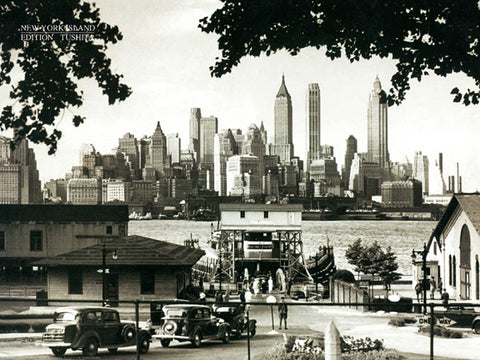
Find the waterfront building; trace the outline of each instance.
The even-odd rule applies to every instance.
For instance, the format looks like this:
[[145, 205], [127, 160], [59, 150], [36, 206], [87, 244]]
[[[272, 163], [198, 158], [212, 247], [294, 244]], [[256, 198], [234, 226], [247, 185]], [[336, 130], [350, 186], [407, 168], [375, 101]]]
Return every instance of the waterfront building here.
[[[115, 305], [116, 301], [134, 299], [153, 300], [161, 298], [177, 298], [180, 294], [190, 283], [192, 266], [206, 253], [202, 250], [191, 248], [145, 237], [133, 235], [128, 237], [114, 238], [104, 242], [106, 249], [111, 253], [115, 252], [116, 258], [108, 256], [106, 264], [108, 271], [105, 275], [105, 284], [106, 298], [110, 301], [111, 305]], [[36, 265], [46, 267], [48, 276], [47, 291], [49, 298], [75, 300], [102, 300], [103, 274], [97, 271], [102, 265], [102, 256], [103, 242], [57, 256], [49, 257], [35, 262]]]
[[342, 171], [342, 180], [345, 188], [348, 188], [350, 176], [350, 170], [354, 156], [355, 153], [357, 153], [357, 139], [352, 135], [350, 135], [346, 141], [346, 150], [344, 160], [344, 165]]
[[200, 164], [213, 164], [214, 150], [214, 139], [215, 135], [218, 131], [218, 119], [213, 116], [208, 117], [202, 117], [200, 120]]
[[373, 163], [378, 163], [381, 169], [389, 169], [388, 136], [388, 108], [385, 91], [383, 91], [378, 76], [377, 76], [374, 82], [374, 87], [369, 96], [367, 119], [368, 127], [368, 142], [367, 161]]
[[146, 204], [153, 201], [154, 195], [154, 185], [153, 181], [141, 180], [133, 180], [132, 183], [132, 197], [131, 199], [132, 203], [137, 203]]
[[399, 208], [412, 208], [421, 206], [422, 202], [422, 186], [421, 182], [415, 179], [412, 179], [404, 181], [386, 181], [381, 184], [382, 207]]
[[459, 301], [480, 300], [480, 237], [478, 225], [480, 221], [480, 194], [454, 194], [439, 222], [433, 231], [428, 244], [428, 260], [438, 262], [435, 271], [439, 274], [436, 278], [437, 283], [441, 279], [444, 287], [449, 294], [451, 300]]
[[[86, 164], [85, 156], [93, 155], [95, 158], [96, 152], [95, 147], [91, 144], [82, 144], [80, 148], [79, 155], [79, 165], [88, 167]], [[92, 167], [92, 171], [95, 165], [95, 163]]]
[[225, 250], [220, 253], [223, 268], [218, 270], [229, 277], [229, 281], [235, 283], [239, 280], [239, 276], [245, 274], [246, 269], [251, 276], [270, 273], [273, 277], [280, 268], [287, 280], [296, 281], [303, 280], [308, 281], [308, 275], [302, 272], [304, 262], [303, 253], [303, 246], [301, 237], [302, 215], [303, 206], [294, 204], [279, 205], [275, 204], [220, 204], [221, 221], [220, 228], [221, 235], [219, 239], [221, 244], [217, 247]]
[[139, 160], [139, 145], [137, 140], [134, 135], [130, 133], [126, 133], [122, 138], [119, 138], [117, 152], [123, 154], [125, 161], [129, 168], [132, 179], [138, 179], [140, 176], [140, 169], [141, 171]]
[[170, 157], [170, 163], [173, 164], [179, 164], [180, 162], [181, 146], [181, 137], [180, 139], [178, 133], [174, 133], [176, 134], [167, 134], [167, 153]]
[[261, 132], [255, 124], [251, 124], [245, 134], [245, 137], [242, 146], [242, 150], [240, 154], [257, 156], [259, 160], [259, 166], [258, 173], [261, 177], [265, 173], [263, 161], [265, 154], [265, 145], [262, 138]]
[[238, 148], [231, 129], [223, 130], [216, 134], [214, 138], [214, 190], [217, 191], [219, 196], [227, 196], [227, 160], [232, 156], [238, 154]]
[[259, 173], [259, 160], [257, 156], [247, 155], [237, 155], [230, 157], [227, 161], [227, 188], [226, 192], [227, 196], [244, 196], [248, 198], [261, 195], [261, 184], [262, 178]]
[[380, 187], [383, 173], [379, 164], [366, 161], [363, 154], [355, 153], [350, 172], [349, 190], [355, 191], [356, 194], [365, 196], [368, 198], [375, 195], [380, 195]]
[[278, 199], [280, 194], [279, 191], [279, 186], [278, 171], [276, 171], [268, 170], [266, 174], [263, 176], [262, 187], [262, 193], [272, 198], [277, 199]]
[[167, 152], [166, 138], [162, 130], [159, 122], [157, 122], [156, 128], [151, 138], [149, 149], [149, 153], [146, 159], [146, 163], [155, 170], [157, 178], [163, 176], [165, 172], [165, 169], [169, 167]]
[[412, 177], [421, 181], [422, 183], [422, 193], [424, 196], [429, 194], [429, 161], [427, 156], [423, 155], [421, 151], [418, 151], [414, 153], [413, 171]]
[[307, 150], [307, 171], [309, 171], [311, 163], [314, 160], [320, 159], [322, 157], [321, 140], [321, 106], [320, 89], [318, 83], [308, 84], [306, 100], [306, 108]]
[[114, 179], [116, 180], [106, 182], [106, 202], [120, 201], [125, 202], [129, 202], [131, 199], [131, 183], [124, 181], [120, 179]]
[[102, 182], [101, 178], [73, 178], [68, 181], [67, 186], [67, 201], [71, 203], [77, 205], [94, 205], [102, 203]]
[[[98, 206], [52, 205], [0, 205], [0, 260], [0, 279], [5, 282], [32, 281], [40, 280], [44, 285], [45, 279], [38, 279], [30, 261], [61, 254], [98, 243], [99, 239], [116, 237], [128, 235], [128, 207], [122, 205]], [[41, 273], [41, 269], [36, 269]]]
[[392, 163], [391, 170], [392, 175], [395, 180], [405, 180], [412, 177], [413, 171], [413, 167], [411, 163], [407, 157], [406, 156], [403, 162], [396, 162]]
[[67, 181], [63, 179], [57, 179], [53, 180], [53, 179], [45, 183], [45, 188], [47, 191], [47, 198], [54, 202], [58, 202], [63, 203], [67, 201]]
[[278, 155], [281, 163], [289, 162], [293, 156], [294, 152], [294, 148], [292, 138], [293, 121], [292, 120], [292, 104], [291, 97], [286, 87], [284, 75], [282, 75], [282, 82], [276, 96], [274, 110], [274, 142], [270, 147], [270, 155]]
[[194, 157], [197, 162], [199, 161], [200, 145], [200, 130], [201, 108], [191, 108], [190, 111], [190, 140], [188, 148], [189, 151], [194, 154]]

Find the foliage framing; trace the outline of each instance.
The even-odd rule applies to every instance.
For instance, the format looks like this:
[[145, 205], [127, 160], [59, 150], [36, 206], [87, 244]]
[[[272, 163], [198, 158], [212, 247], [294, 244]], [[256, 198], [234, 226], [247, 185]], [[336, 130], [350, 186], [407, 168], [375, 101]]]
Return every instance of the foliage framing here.
[[[25, 137], [35, 143], [45, 143], [49, 148], [48, 154], [54, 154], [62, 134], [55, 126], [59, 116], [64, 110], [83, 105], [83, 93], [77, 86], [78, 80], [85, 78], [94, 78], [108, 100], [110, 105], [126, 99], [131, 94], [131, 89], [121, 82], [122, 75], [113, 74], [110, 68], [111, 62], [105, 52], [109, 43], [114, 44], [123, 38], [117, 26], [112, 26], [101, 21], [98, 7], [80, 0], [68, 0], [60, 2], [52, 0], [8, 0], [0, 4], [0, 43], [1, 47], [0, 86], [8, 86], [12, 81], [11, 73], [19, 70], [24, 77], [11, 86], [10, 97], [15, 104], [3, 106], [0, 116], [0, 130], [15, 129], [13, 145]], [[22, 41], [20, 34], [21, 25], [95, 25], [94, 41], [69, 41], [56, 36], [54, 41]], [[78, 127], [86, 119], [78, 114], [73, 114], [73, 124]]]
[[325, 48], [325, 55], [333, 60], [344, 56], [351, 62], [378, 56], [382, 58], [390, 57], [397, 61], [397, 70], [391, 79], [392, 86], [387, 96], [388, 105], [399, 104], [404, 100], [411, 79], [421, 79], [432, 72], [440, 76], [461, 72], [475, 80], [475, 88], [461, 91], [455, 87], [451, 92], [454, 102], [462, 102], [466, 105], [479, 103], [480, 97], [480, 5], [477, 0], [333, 0], [221, 0], [224, 5], [211, 15], [200, 20], [199, 26], [203, 32], [219, 34], [218, 42], [221, 58], [217, 57], [215, 65], [210, 67], [212, 76], [220, 77], [233, 69], [245, 55], [259, 56], [263, 53], [269, 55], [283, 49], [293, 56], [306, 47]]

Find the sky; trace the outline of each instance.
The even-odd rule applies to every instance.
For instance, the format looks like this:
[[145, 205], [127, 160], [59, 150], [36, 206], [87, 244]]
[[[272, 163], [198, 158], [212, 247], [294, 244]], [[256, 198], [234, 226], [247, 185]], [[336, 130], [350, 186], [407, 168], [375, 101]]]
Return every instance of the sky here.
[[[70, 111], [65, 113], [58, 127], [64, 133], [55, 156], [48, 156], [46, 146], [34, 145], [41, 181], [47, 181], [52, 178], [62, 178], [71, 167], [79, 164], [79, 151], [82, 144], [93, 144], [101, 154], [112, 153], [120, 137], [129, 132], [139, 138], [152, 135], [158, 120], [165, 134], [177, 132], [182, 139], [182, 149], [188, 146], [189, 113], [191, 107], [200, 107], [203, 116], [216, 116], [219, 120], [219, 129], [239, 128], [245, 131], [249, 124], [263, 121], [269, 136], [273, 136], [274, 101], [283, 74], [293, 102], [293, 135], [296, 155], [305, 158], [305, 112], [306, 90], [309, 83], [318, 83], [321, 91], [321, 143], [333, 145], [340, 172], [343, 161], [347, 139], [351, 134], [358, 139], [358, 152], [367, 152], [367, 113], [368, 97], [377, 74], [384, 89], [388, 91], [391, 77], [395, 71], [395, 62], [389, 59], [375, 59], [353, 63], [343, 59], [332, 61], [324, 55], [324, 50], [306, 49], [293, 57], [281, 51], [269, 57], [264, 56], [244, 58], [232, 72], [220, 78], [211, 78], [209, 69], [219, 54], [215, 35], [202, 33], [198, 27], [199, 19], [211, 14], [222, 3], [212, 0], [141, 0], [137, 1], [117, 0], [96, 0], [103, 21], [118, 25], [125, 39], [109, 48], [113, 70], [124, 75], [124, 80], [134, 91], [126, 101], [109, 106], [106, 98], [91, 80], [82, 80], [80, 84], [85, 94], [84, 106], [73, 111], [87, 117], [85, 123], [78, 128], [72, 127]], [[459, 162], [464, 192], [472, 192], [480, 188], [480, 162], [477, 158], [479, 148], [477, 137], [480, 132], [480, 108], [453, 103], [450, 91], [455, 86], [464, 89], [474, 87], [474, 81], [461, 74], [456, 74], [444, 78], [431, 75], [420, 82], [412, 81], [406, 100], [399, 106], [390, 107], [388, 111], [388, 135], [390, 160], [403, 162], [406, 156], [412, 163], [414, 151], [422, 151], [434, 165], [439, 152], [443, 152], [445, 177], [456, 174], [456, 163]], [[3, 103], [8, 102], [4, 92], [0, 94]]]

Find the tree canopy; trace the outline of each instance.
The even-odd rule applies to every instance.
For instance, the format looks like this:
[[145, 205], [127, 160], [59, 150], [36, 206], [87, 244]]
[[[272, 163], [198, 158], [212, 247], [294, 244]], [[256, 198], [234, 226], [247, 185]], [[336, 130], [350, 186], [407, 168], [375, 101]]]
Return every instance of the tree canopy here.
[[[14, 142], [26, 137], [35, 143], [45, 143], [49, 148], [49, 154], [55, 153], [62, 132], [55, 127], [66, 109], [77, 108], [83, 104], [83, 92], [78, 87], [78, 79], [93, 78], [108, 98], [109, 105], [125, 99], [131, 94], [131, 89], [121, 82], [122, 75], [112, 73], [110, 68], [111, 60], [106, 54], [107, 47], [123, 38], [117, 26], [112, 26], [101, 21], [98, 8], [93, 4], [80, 0], [55, 1], [51, 0], [7, 0], [0, 3], [0, 44], [1, 48], [0, 77], [0, 87], [11, 86], [10, 95], [13, 104], [3, 106], [0, 116], [0, 130], [15, 129]], [[53, 25], [79, 27], [89, 25], [94, 26], [93, 39], [81, 40], [70, 40], [57, 35], [52, 39], [42, 40], [34, 39], [26, 41], [21, 36], [22, 30], [26, 25], [39, 26], [49, 26]], [[79, 126], [86, 119], [80, 115], [72, 112], [74, 125]], [[19, 82], [13, 81], [17, 74], [21, 74]]]
[[218, 34], [218, 45], [221, 55], [210, 69], [213, 76], [219, 77], [231, 71], [244, 56], [269, 55], [283, 49], [295, 56], [301, 49], [309, 47], [322, 48], [330, 59], [345, 57], [351, 62], [378, 57], [396, 59], [396, 71], [390, 80], [392, 86], [387, 95], [388, 105], [399, 104], [404, 100], [412, 79], [420, 79], [432, 73], [442, 76], [454, 73], [464, 73], [475, 81], [474, 89], [452, 89], [453, 101], [465, 104], [478, 104], [480, 97], [480, 13], [478, 0], [434, 0], [342, 0], [220, 0], [224, 5], [208, 17], [201, 19], [199, 26], [203, 32]]

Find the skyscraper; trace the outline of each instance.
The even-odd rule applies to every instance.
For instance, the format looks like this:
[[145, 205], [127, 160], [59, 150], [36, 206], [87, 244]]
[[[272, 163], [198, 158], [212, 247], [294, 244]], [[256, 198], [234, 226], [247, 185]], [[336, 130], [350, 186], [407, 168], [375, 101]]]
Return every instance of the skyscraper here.
[[207, 164], [213, 164], [214, 146], [214, 137], [218, 130], [218, 119], [213, 116], [208, 117], [202, 117], [200, 120], [200, 163]]
[[176, 163], [180, 164], [181, 143], [181, 138], [179, 138], [178, 133], [174, 133], [176, 134], [167, 134], [167, 154], [170, 155], [172, 164]]
[[124, 155], [126, 162], [129, 166], [132, 178], [135, 179], [139, 178], [141, 168], [139, 162], [139, 155], [138, 144], [137, 140], [134, 135], [130, 133], [126, 133], [122, 138], [119, 138], [119, 142], [117, 150], [117, 153], [121, 153]]
[[429, 195], [429, 163], [427, 155], [422, 155], [422, 151], [418, 151], [414, 153], [413, 172], [412, 177], [422, 182], [422, 195]]
[[318, 83], [312, 83], [308, 85], [306, 101], [307, 131], [307, 170], [309, 170], [312, 161], [322, 158], [321, 144], [320, 139], [321, 134], [320, 127], [321, 124], [320, 111], [321, 106], [320, 101], [320, 89]]
[[369, 97], [367, 120], [368, 120], [368, 145], [367, 160], [370, 162], [378, 163], [382, 169], [388, 169], [389, 162], [388, 143], [388, 109], [385, 92], [382, 90], [380, 81], [377, 76], [374, 82], [374, 87]]
[[281, 163], [289, 162], [293, 156], [294, 150], [292, 139], [292, 104], [291, 97], [286, 87], [284, 75], [282, 75], [282, 82], [276, 96], [274, 111], [274, 143], [271, 148], [270, 153], [272, 155], [279, 155]]
[[348, 189], [350, 177], [350, 171], [352, 163], [352, 161], [354, 158], [354, 154], [357, 153], [357, 139], [352, 135], [350, 135], [346, 142], [346, 149], [344, 161], [344, 165], [342, 174], [342, 178], [345, 188], [347, 188]]
[[159, 122], [157, 122], [156, 128], [151, 138], [150, 146], [147, 164], [155, 170], [157, 176], [163, 176], [165, 168], [169, 166], [167, 162], [168, 157], [167, 156], [166, 138], [162, 130]]
[[191, 108], [190, 115], [190, 140], [188, 149], [195, 155], [195, 158], [198, 162], [198, 158], [200, 150], [200, 130], [201, 108]]
[[249, 128], [245, 134], [245, 139], [242, 145], [242, 154], [249, 155], [257, 156], [259, 160], [259, 165], [258, 174], [263, 177], [264, 173], [263, 158], [265, 155], [265, 145], [263, 142], [262, 135], [258, 127], [254, 124], [250, 124]]
[[238, 154], [238, 148], [231, 129], [223, 130], [216, 134], [214, 138], [214, 190], [217, 191], [219, 196], [226, 196], [227, 184], [226, 176], [226, 172], [227, 160], [232, 156]]

